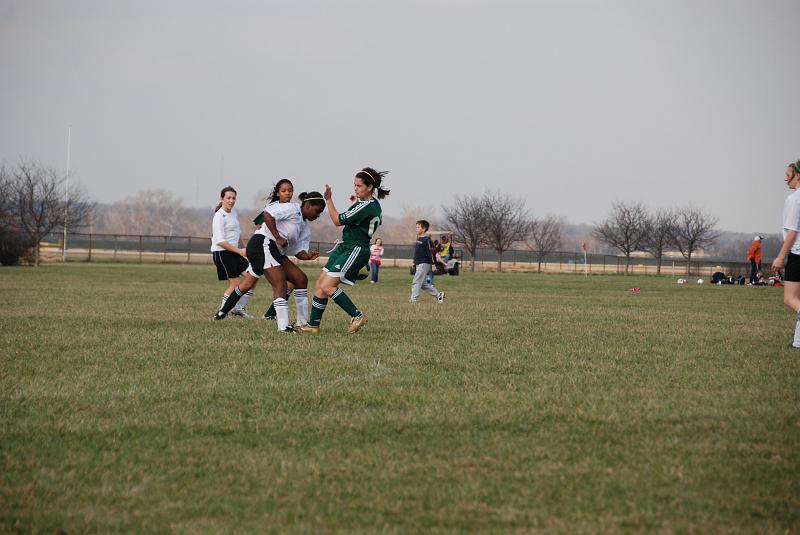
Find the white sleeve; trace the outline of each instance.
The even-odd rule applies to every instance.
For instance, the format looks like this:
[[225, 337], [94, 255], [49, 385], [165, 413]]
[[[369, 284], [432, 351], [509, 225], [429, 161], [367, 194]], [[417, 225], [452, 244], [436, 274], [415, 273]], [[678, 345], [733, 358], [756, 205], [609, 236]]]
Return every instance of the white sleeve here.
[[788, 210], [784, 222], [785, 228], [788, 230], [793, 230], [797, 231], [800, 230], [800, 199], [792, 199], [793, 202], [789, 203]]
[[212, 245], [217, 245], [222, 242], [226, 241], [225, 236], [224, 220], [223, 215], [224, 211], [221, 207], [215, 214], [213, 219], [212, 228]]
[[292, 218], [296, 211], [296, 206], [292, 203], [275, 203], [267, 207], [266, 211], [269, 212], [276, 221]]

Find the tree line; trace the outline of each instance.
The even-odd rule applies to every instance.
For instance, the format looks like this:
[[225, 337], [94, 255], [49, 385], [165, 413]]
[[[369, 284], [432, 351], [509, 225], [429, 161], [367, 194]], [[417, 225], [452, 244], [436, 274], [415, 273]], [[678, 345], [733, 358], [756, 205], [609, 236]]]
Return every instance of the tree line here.
[[[205, 210], [185, 208], [177, 197], [167, 191], [141, 191], [114, 205], [98, 209], [80, 185], [74, 185], [66, 191], [66, 179], [53, 168], [32, 161], [22, 161], [14, 166], [0, 165], [0, 265], [13, 265], [24, 259], [39, 265], [39, 244], [47, 234], [64, 229], [72, 233], [91, 226], [117, 233], [152, 235], [194, 235], [209, 225], [210, 215]], [[538, 272], [546, 256], [560, 249], [564, 243], [564, 220], [558, 216], [531, 217], [523, 199], [494, 191], [487, 191], [482, 195], [455, 197], [443, 210], [444, 220], [452, 233], [452, 240], [471, 254], [473, 272], [478, 248], [489, 248], [498, 253], [498, 270], [502, 270], [502, 255], [513, 247], [524, 248], [532, 252], [538, 263]], [[626, 258], [625, 273], [629, 273], [631, 254], [644, 251], [657, 259], [659, 274], [664, 254], [676, 250], [689, 263], [697, 252], [712, 247], [719, 234], [716, 229], [717, 219], [698, 208], [658, 209], [651, 212], [640, 202], [615, 202], [607, 218], [590, 228], [592, 237], [618, 251]], [[413, 227], [414, 214], [408, 213], [394, 223], [400, 236]], [[324, 239], [326, 228], [314, 228], [318, 239]], [[247, 235], [247, 220], [241, 227]]]
[[[453, 234], [454, 242], [462, 244], [472, 257], [471, 268], [474, 272], [477, 250], [483, 246], [498, 252], [498, 270], [502, 271], [502, 254], [514, 245], [523, 245], [537, 256], [539, 272], [544, 258], [563, 245], [562, 218], [551, 215], [540, 218], [531, 217], [522, 199], [496, 192], [487, 191], [483, 195], [456, 197], [450, 205], [443, 207], [445, 219]], [[625, 273], [629, 273], [631, 255], [636, 252], [647, 252], [657, 259], [657, 274], [661, 272], [662, 260], [666, 252], [677, 251], [687, 262], [687, 271], [693, 255], [712, 246], [719, 235], [716, 229], [717, 219], [704, 211], [695, 207], [649, 210], [640, 202], [615, 202], [609, 215], [600, 223], [592, 227], [591, 236], [617, 250], [626, 258]]]

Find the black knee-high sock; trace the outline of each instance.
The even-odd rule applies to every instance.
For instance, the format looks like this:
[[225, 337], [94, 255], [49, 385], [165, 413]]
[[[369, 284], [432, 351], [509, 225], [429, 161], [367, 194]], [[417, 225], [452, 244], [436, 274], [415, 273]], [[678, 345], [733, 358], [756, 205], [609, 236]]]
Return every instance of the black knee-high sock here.
[[238, 302], [245, 292], [241, 291], [238, 286], [231, 293], [223, 306], [220, 310], [221, 313], [226, 314], [231, 311]]

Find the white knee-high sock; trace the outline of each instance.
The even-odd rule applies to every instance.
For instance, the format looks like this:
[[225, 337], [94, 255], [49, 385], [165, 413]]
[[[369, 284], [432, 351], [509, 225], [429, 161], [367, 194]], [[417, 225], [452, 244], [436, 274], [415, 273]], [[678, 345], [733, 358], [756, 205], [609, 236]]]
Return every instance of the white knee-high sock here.
[[224, 306], [229, 296], [227, 294], [223, 294], [222, 300], [221, 302], [220, 309]]
[[277, 328], [278, 331], [282, 331], [286, 329], [289, 325], [289, 319], [288, 300], [281, 298], [276, 298], [273, 302], [274, 307], [276, 312]]
[[305, 289], [295, 289], [294, 293], [296, 305], [296, 326], [305, 325], [308, 321], [308, 290], [304, 288]]
[[242, 296], [237, 304], [234, 308], [238, 309], [243, 310], [245, 309], [250, 299], [254, 294], [254, 290], [251, 289]]
[[797, 314], [797, 319], [794, 333], [793, 346], [796, 347], [800, 348], [800, 311], [798, 311]]

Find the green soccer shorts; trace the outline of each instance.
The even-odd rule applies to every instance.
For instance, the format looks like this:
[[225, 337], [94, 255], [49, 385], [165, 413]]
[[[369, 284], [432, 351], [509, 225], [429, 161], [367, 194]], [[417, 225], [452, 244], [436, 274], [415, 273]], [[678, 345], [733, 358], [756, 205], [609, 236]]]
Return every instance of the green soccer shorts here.
[[324, 267], [323, 270], [333, 277], [338, 277], [345, 284], [353, 286], [357, 279], [357, 275], [362, 268], [368, 264], [370, 255], [369, 245], [365, 245], [350, 243], [342, 243], [331, 253], [328, 261]]

